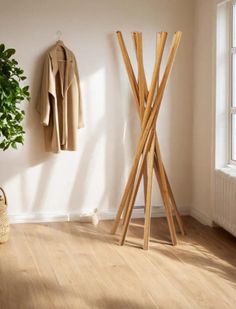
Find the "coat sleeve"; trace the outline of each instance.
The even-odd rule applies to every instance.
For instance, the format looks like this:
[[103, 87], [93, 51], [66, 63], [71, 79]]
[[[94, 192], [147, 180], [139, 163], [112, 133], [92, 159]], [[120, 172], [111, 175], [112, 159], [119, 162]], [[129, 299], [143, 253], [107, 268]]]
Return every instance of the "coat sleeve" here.
[[49, 55], [47, 55], [44, 63], [43, 70], [41, 85], [40, 91], [36, 108], [40, 115], [40, 119], [41, 123], [45, 126], [49, 126], [50, 110], [50, 103], [49, 84], [50, 64], [50, 62]]
[[79, 76], [77, 64], [75, 56], [74, 58], [75, 68], [75, 72], [78, 88], [78, 128], [80, 128], [84, 127], [84, 122], [83, 107], [81, 95], [80, 81]]

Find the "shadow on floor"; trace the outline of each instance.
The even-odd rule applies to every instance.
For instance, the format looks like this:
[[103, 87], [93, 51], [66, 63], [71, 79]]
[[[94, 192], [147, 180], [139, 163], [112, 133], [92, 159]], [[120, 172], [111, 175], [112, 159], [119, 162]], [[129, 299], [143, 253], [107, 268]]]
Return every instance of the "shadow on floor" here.
[[[230, 282], [231, 285], [236, 286], [236, 238], [235, 238], [222, 229], [205, 226], [190, 217], [183, 218], [187, 233], [184, 237], [178, 234], [179, 245], [175, 247], [170, 246], [169, 235], [167, 223], [165, 218], [152, 219], [150, 246], [150, 252], [162, 255], [166, 258], [178, 263], [179, 262], [187, 264], [194, 267], [197, 267], [210, 273], [216, 274], [220, 277]], [[68, 226], [59, 224], [49, 224], [48, 227], [55, 229], [61, 233], [67, 233], [71, 236], [82, 238], [90, 241], [108, 243], [112, 245], [118, 245], [119, 235], [110, 235], [110, 229], [112, 225], [112, 221], [101, 222], [98, 227], [87, 224], [83, 224], [75, 222], [68, 223]], [[142, 229], [143, 219], [133, 220], [138, 224], [131, 225], [125, 246], [135, 250], [142, 247], [143, 227]]]
[[[209, 274], [215, 274], [227, 281], [234, 287], [236, 286], [236, 239], [232, 236], [223, 230], [218, 228], [210, 228], [199, 223], [191, 217], [184, 217], [184, 222], [187, 233], [186, 237], [178, 234], [179, 245], [175, 247], [169, 246], [169, 235], [166, 218], [152, 219], [150, 249], [148, 252], [140, 250], [141, 254], [145, 256], [153, 256], [153, 259], [164, 258], [171, 261], [177, 265], [182, 262], [189, 267], [199, 268], [199, 270], [203, 270]], [[53, 241], [54, 237], [49, 239], [45, 235], [55, 235], [55, 241], [59, 241], [64, 238], [64, 241], [71, 240], [78, 244], [81, 240], [86, 243], [88, 241], [89, 246], [93, 247], [93, 244], [97, 246], [107, 244], [111, 246], [117, 246], [118, 253], [122, 248], [118, 246], [119, 234], [115, 235], [110, 235], [110, 230], [112, 225], [112, 221], [102, 221], [96, 228], [90, 224], [83, 224], [76, 222], [64, 222], [43, 224], [44, 228], [42, 235], [40, 233], [31, 235], [37, 241], [38, 237], [43, 241]], [[128, 238], [123, 248], [128, 254], [132, 254], [142, 246], [143, 240], [142, 241], [143, 230], [141, 226], [144, 220], [140, 219], [136, 219], [134, 225], [130, 227]]]
[[155, 309], [159, 307], [156, 305], [150, 306], [152, 305], [145, 305], [145, 307], [134, 301], [130, 301], [113, 298], [108, 298], [104, 297], [96, 300], [95, 303], [93, 302], [90, 303], [88, 300], [87, 304], [88, 302], [88, 308], [107, 309], [151, 309]]
[[32, 268], [23, 268], [19, 270], [19, 268], [15, 269], [13, 264], [9, 265], [9, 261], [8, 263], [1, 263], [0, 272], [1, 283], [0, 286], [0, 308], [5, 309], [11, 309], [52, 308], [65, 308], [64, 297], [73, 297], [71, 291], [67, 288], [61, 286], [57, 283], [42, 277], [41, 275], [37, 273]]

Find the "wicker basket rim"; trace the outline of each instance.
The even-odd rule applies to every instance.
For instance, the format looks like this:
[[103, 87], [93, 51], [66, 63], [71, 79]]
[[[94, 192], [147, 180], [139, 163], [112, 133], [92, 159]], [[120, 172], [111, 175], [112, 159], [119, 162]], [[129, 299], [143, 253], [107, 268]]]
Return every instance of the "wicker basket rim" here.
[[4, 197], [4, 201], [5, 205], [9, 204], [7, 203], [7, 199], [6, 194], [3, 188], [1, 187], [0, 186], [0, 191], [2, 191]]

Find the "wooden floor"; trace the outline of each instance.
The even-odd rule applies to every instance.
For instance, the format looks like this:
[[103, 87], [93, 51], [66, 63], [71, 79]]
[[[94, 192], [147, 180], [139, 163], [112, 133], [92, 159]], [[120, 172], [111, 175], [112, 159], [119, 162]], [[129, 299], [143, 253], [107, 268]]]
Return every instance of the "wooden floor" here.
[[137, 244], [141, 244], [142, 229], [139, 225], [143, 220], [136, 220], [129, 233], [128, 243], [123, 247], [117, 246], [117, 236], [111, 236], [108, 232], [111, 226], [109, 221], [101, 222], [97, 228], [87, 224], [69, 223], [31, 224], [20, 224], [11, 226], [11, 237], [8, 243], [0, 246], [0, 309], [57, 308], [102, 308], [109, 309], [116, 308], [120, 309], [179, 308], [236, 308], [236, 239], [220, 229], [206, 227], [189, 217], [185, 217], [184, 221], [188, 236], [183, 237], [179, 236], [180, 243], [177, 247], [173, 247], [168, 244], [168, 233], [165, 219], [152, 219], [152, 241], [149, 252], [143, 251]]

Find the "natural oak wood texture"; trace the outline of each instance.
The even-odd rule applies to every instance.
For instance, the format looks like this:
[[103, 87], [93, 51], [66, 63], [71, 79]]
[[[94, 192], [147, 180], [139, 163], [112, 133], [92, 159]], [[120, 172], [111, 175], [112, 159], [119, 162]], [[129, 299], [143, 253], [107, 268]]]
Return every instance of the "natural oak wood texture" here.
[[[151, 215], [151, 190], [153, 178], [153, 173], [147, 173], [147, 156], [150, 155], [150, 148], [152, 144], [154, 150], [153, 160], [149, 161], [149, 169], [155, 169], [155, 173], [160, 189], [165, 208], [170, 234], [172, 245], [177, 245], [177, 239], [173, 217], [173, 213], [175, 214], [180, 231], [184, 235], [184, 228], [179, 214], [171, 187], [163, 165], [158, 141], [155, 129], [158, 115], [165, 88], [181, 37], [181, 32], [175, 32], [163, 76], [159, 85], [160, 68], [165, 45], [167, 37], [167, 32], [162, 32], [157, 34], [156, 54], [154, 68], [150, 88], [148, 91], [143, 62], [142, 33], [134, 32], [132, 34], [137, 61], [138, 71], [137, 81], [122, 35], [118, 30], [117, 35], [118, 41], [126, 68], [137, 109], [141, 123], [141, 132], [139, 141], [134, 158], [133, 164], [121, 201], [111, 232], [113, 235], [117, 230], [120, 220], [123, 212], [123, 217], [122, 224], [123, 228], [121, 233], [120, 244], [123, 246], [130, 222], [133, 208], [136, 197], [142, 176], [144, 180], [145, 206], [144, 208], [145, 214], [144, 243], [144, 249], [148, 249], [148, 232], [150, 220], [147, 219], [146, 210]], [[150, 161], [153, 165], [150, 167]]]
[[144, 249], [147, 250], [149, 245], [150, 224], [151, 218], [151, 204], [152, 188], [153, 168], [154, 159], [155, 151], [155, 139], [152, 139], [152, 143], [149, 155], [148, 168], [148, 180], [147, 185], [146, 204], [145, 215], [144, 234]]
[[111, 221], [100, 222], [98, 227], [94, 227], [88, 224], [80, 224], [76, 222], [67, 222], [44, 224], [20, 224], [12, 225], [9, 242], [0, 246], [0, 309], [7, 309], [111, 309], [152, 309], [156, 308], [173, 309], [211, 309], [231, 309], [236, 308], [236, 239], [220, 229], [214, 229], [202, 225], [190, 217], [183, 217], [184, 224], [188, 232], [186, 236], [179, 236], [179, 243], [177, 247], [169, 246], [167, 235], [168, 229], [165, 218], [152, 219], [149, 251], [138, 250], [142, 245], [142, 219], [134, 220], [129, 230], [127, 246], [121, 247], [117, 246], [117, 235], [110, 235]]

